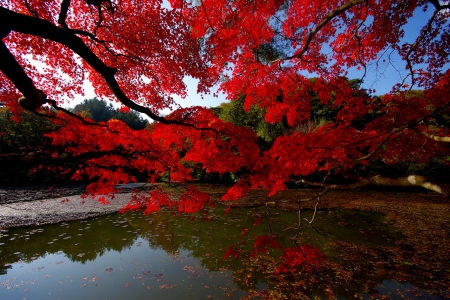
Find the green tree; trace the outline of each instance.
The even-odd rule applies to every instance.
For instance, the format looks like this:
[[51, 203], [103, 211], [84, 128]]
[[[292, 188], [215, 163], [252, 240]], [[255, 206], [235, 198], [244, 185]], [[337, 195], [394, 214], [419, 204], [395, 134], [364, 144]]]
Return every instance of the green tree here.
[[29, 111], [23, 111], [20, 116], [22, 122], [16, 122], [13, 118], [13, 114], [8, 107], [0, 107], [0, 153], [12, 153], [25, 152], [42, 148], [48, 146], [50, 140], [44, 136], [44, 134], [55, 130], [59, 127], [51, 123], [48, 118], [43, 118]]
[[225, 121], [227, 121], [239, 126], [245, 126], [256, 132], [261, 144], [269, 144], [279, 136], [285, 133], [287, 127], [284, 122], [280, 122], [273, 124], [266, 122], [265, 118], [266, 110], [255, 105], [253, 105], [248, 111], [244, 108], [245, 96], [242, 96], [237, 99], [226, 103], [222, 103], [219, 108], [215, 108], [213, 111], [218, 117]]
[[71, 111], [78, 114], [91, 119], [97, 122], [105, 122], [112, 119], [118, 119], [124, 122], [131, 128], [136, 130], [145, 128], [148, 122], [144, 119], [135, 111], [130, 110], [129, 112], [125, 112], [115, 108], [113, 106], [110, 102], [109, 106], [106, 101], [95, 98], [90, 99], [85, 99], [82, 103], [75, 106]]

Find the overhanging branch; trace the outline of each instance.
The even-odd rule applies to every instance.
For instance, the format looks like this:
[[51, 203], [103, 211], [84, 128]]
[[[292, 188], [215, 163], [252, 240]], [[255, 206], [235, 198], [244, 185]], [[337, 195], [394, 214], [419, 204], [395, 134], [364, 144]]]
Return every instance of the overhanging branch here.
[[[351, 175], [351, 179], [357, 180], [357, 182], [346, 184], [328, 184], [321, 182], [314, 182], [303, 180], [298, 181], [295, 183], [303, 183], [311, 185], [316, 186], [324, 187], [326, 191], [337, 189], [354, 189], [366, 186], [378, 186], [401, 187], [407, 187], [418, 186], [450, 197], [450, 184], [439, 184], [428, 178], [424, 176], [416, 175], [410, 175], [406, 177], [386, 177], [378, 175], [374, 176], [366, 177]], [[347, 177], [349, 177], [348, 174], [343, 174]]]
[[408, 128], [412, 128], [420, 123], [426, 119], [431, 117], [450, 107], [450, 102], [449, 102], [437, 108], [431, 112], [427, 115], [407, 123], [401, 126], [393, 128], [373, 150], [368, 154], [362, 157], [357, 159], [358, 161], [367, 159], [368, 158], [378, 151], [387, 141], [390, 137], [396, 133]]
[[439, 136], [428, 133], [423, 131], [419, 131], [420, 133], [426, 137], [427, 137], [439, 142], [450, 142], [450, 137], [448, 136]]
[[[57, 27], [48, 21], [28, 16], [0, 7], [0, 32], [5, 33], [13, 31], [36, 36], [59, 43], [67, 47], [77, 54], [83, 59], [97, 72], [102, 76], [112, 92], [121, 103], [138, 112], [145, 114], [154, 120], [166, 124], [181, 124], [176, 120], [169, 120], [155, 114], [148, 108], [137, 104], [127, 97], [119, 85], [115, 78], [116, 69], [108, 66], [101, 61], [79, 37], [62, 28]], [[36, 96], [36, 89], [29, 78], [6, 47], [7, 46], [3, 45], [2, 52], [2, 63], [6, 67], [1, 69], [5, 74], [14, 84], [25, 97], [31, 99]], [[8, 72], [6, 66], [15, 66], [14, 71]], [[10, 54], [7, 56], [3, 55], [6, 52]], [[22, 69], [18, 71], [17, 66]]]

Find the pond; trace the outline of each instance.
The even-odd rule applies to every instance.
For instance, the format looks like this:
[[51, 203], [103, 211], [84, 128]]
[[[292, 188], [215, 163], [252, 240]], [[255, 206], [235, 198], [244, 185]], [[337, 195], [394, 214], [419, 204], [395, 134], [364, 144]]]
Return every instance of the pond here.
[[[0, 299], [124, 299], [131, 296], [135, 299], [280, 299], [323, 299], [327, 298], [348, 299], [445, 299], [450, 295], [436, 285], [435, 279], [416, 271], [418, 266], [398, 254], [408, 250], [402, 243], [403, 237], [383, 215], [353, 210], [337, 210], [319, 211], [312, 227], [304, 223], [296, 239], [297, 243], [319, 251], [321, 257], [327, 258], [319, 264], [300, 264], [294, 272], [280, 272], [280, 261], [288, 262], [280, 247], [296, 249], [292, 238], [297, 234], [298, 215], [294, 212], [269, 211], [264, 208], [241, 208], [232, 210], [225, 216], [223, 207], [217, 207], [195, 215], [182, 215], [168, 211], [163, 211], [146, 216], [141, 213], [118, 214], [51, 225], [2, 230], [0, 234]], [[258, 237], [266, 237], [267, 244], [260, 244]], [[302, 217], [311, 218], [312, 212], [303, 212]], [[224, 259], [225, 252], [231, 255]], [[276, 241], [275, 247], [270, 241]]]

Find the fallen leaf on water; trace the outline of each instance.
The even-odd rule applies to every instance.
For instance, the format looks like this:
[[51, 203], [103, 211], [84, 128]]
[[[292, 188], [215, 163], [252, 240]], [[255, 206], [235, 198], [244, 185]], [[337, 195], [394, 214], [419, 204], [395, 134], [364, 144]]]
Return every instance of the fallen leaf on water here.
[[125, 287], [127, 287], [132, 283], [129, 282], [128, 281], [125, 285]]
[[143, 275], [148, 275], [152, 272], [148, 270], [146, 271], [145, 272], [144, 270]]
[[109, 273], [113, 272], [113, 268], [111, 267], [109, 267], [104, 270]]
[[91, 280], [91, 282], [95, 282], [98, 278], [97, 276], [93, 276]]
[[166, 289], [170, 289], [174, 287], [178, 286], [178, 284], [170, 285], [169, 286], [166, 282], [166, 284], [160, 285], [160, 289], [164, 290]]

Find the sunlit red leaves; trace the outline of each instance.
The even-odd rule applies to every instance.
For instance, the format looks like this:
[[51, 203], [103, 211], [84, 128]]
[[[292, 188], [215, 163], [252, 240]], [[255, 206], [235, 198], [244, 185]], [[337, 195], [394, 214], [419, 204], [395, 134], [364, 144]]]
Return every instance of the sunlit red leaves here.
[[236, 200], [241, 197], [245, 195], [249, 190], [250, 192], [250, 188], [249, 186], [245, 180], [240, 180], [240, 181], [230, 188], [225, 195], [222, 196], [222, 200]]
[[178, 182], [190, 178], [189, 170], [179, 163], [179, 157], [175, 154], [162, 148], [158, 140], [154, 140], [147, 130], [134, 131], [122, 122], [117, 120], [112, 120], [102, 126], [85, 124], [61, 113], [57, 117], [67, 121], [67, 125], [49, 135], [53, 140], [53, 146], [64, 147], [64, 151], [74, 159], [80, 158], [79, 171], [76, 175], [80, 178], [84, 174], [92, 178], [96, 177], [102, 182], [109, 182], [113, 184], [134, 181], [127, 170], [134, 170], [148, 174], [150, 181], [171, 169]]
[[183, 212], [190, 213], [196, 212], [204, 208], [207, 203], [211, 204], [209, 194], [204, 193], [200, 191], [195, 187], [191, 186], [185, 191], [176, 204], [179, 212]]
[[192, 126], [174, 126], [156, 125], [152, 135], [155, 140], [159, 139], [162, 146], [166, 149], [173, 151], [174, 154], [180, 155], [183, 160], [202, 164], [203, 168], [208, 172], [217, 172], [222, 174], [226, 172], [233, 172], [251, 164], [258, 158], [259, 150], [257, 143], [256, 134], [247, 128], [237, 127], [232, 124], [224, 122], [216, 117], [210, 110], [200, 107], [194, 107], [187, 109], [181, 109], [174, 112], [170, 117], [192, 125]]
[[254, 172], [259, 174], [258, 182], [265, 187], [273, 190], [272, 196], [277, 191], [285, 189], [284, 182], [289, 181], [290, 175], [307, 175], [317, 171], [329, 170], [342, 165], [350, 167], [355, 161], [353, 160], [361, 155], [356, 147], [362, 136], [354, 129], [346, 127], [348, 126], [334, 127], [324, 125], [313, 133], [306, 134], [300, 133], [296, 133], [292, 135], [279, 137], [274, 143], [271, 149], [265, 152], [261, 159], [255, 167]]

